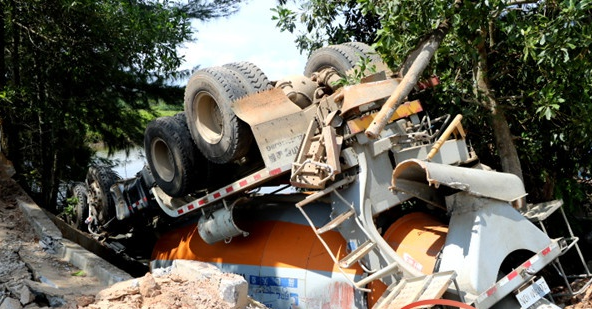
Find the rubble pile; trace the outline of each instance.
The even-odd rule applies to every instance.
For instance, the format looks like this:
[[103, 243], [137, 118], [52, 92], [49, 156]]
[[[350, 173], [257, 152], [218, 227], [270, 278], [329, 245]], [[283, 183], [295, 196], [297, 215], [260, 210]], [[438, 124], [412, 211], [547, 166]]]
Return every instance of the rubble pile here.
[[93, 302], [83, 307], [89, 309], [134, 308], [173, 309], [180, 308], [242, 309], [247, 308], [265, 308], [247, 296], [248, 285], [243, 277], [233, 274], [223, 273], [214, 266], [204, 263], [193, 261], [175, 261], [171, 267], [156, 270], [152, 273], [147, 273], [144, 277], [121, 282], [99, 292]]

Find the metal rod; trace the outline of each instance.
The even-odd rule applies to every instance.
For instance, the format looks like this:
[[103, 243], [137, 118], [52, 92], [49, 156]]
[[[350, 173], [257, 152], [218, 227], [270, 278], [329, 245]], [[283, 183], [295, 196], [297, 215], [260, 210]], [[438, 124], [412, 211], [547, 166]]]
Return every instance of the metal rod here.
[[439, 139], [435, 142], [426, 158], [427, 161], [430, 161], [436, 154], [440, 149], [442, 145], [450, 136], [454, 130], [456, 130], [462, 119], [463, 118], [461, 114], [458, 114], [453, 120], [447, 128], [442, 134]]
[[[582, 263], [587, 275], [591, 275], [590, 271], [587, 266], [584, 258], [578, 245], [576, 243], [575, 247]], [[565, 214], [563, 207], [561, 207], [560, 210], [566, 224], [571, 237], [573, 238], [575, 237], [572, 230], [568, 220]]]

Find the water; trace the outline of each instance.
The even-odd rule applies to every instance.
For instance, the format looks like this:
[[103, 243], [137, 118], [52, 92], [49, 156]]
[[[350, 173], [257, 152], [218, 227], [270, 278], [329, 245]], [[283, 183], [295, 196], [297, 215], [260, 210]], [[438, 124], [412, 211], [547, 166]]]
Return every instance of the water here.
[[132, 148], [128, 153], [122, 150], [109, 155], [106, 150], [101, 150], [96, 153], [97, 157], [110, 160], [116, 165], [112, 168], [121, 178], [125, 179], [134, 177], [144, 166], [146, 161], [143, 147]]

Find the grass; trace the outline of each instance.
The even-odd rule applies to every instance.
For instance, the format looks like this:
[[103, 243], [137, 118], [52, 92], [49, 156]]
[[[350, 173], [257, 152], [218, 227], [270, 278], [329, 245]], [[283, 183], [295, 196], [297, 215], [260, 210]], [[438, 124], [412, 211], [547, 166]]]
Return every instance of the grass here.
[[140, 116], [148, 122], [154, 119], [154, 118], [168, 116], [173, 116], [178, 113], [183, 111], [183, 106], [172, 105], [162, 104], [163, 103], [153, 106], [153, 110], [156, 112], [156, 116], [154, 116], [149, 112], [146, 110], [140, 110]]

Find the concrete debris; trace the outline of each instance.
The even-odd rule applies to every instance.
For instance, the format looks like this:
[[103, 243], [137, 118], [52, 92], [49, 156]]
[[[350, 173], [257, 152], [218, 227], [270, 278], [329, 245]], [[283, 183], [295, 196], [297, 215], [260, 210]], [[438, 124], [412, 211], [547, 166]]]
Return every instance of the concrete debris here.
[[140, 294], [141, 294], [143, 298], [148, 298], [157, 296], [161, 294], [160, 287], [156, 282], [152, 275], [148, 272], [139, 282], [139, 286]]
[[23, 285], [19, 292], [20, 296], [20, 303], [24, 306], [29, 304], [35, 300], [35, 295], [32, 293], [31, 292], [28, 286]]
[[68, 302], [65, 299], [65, 291], [62, 291], [61, 289], [38, 282], [29, 280], [25, 280], [24, 283], [35, 296], [35, 297], [43, 300], [48, 303], [50, 307], [59, 307], [64, 305]]
[[245, 309], [266, 308], [248, 297], [248, 283], [241, 275], [224, 273], [216, 267], [210, 264], [194, 261], [174, 261], [171, 267], [154, 270], [152, 274], [148, 273], [143, 277], [117, 283], [99, 292], [92, 303], [84, 305], [78, 301], [79, 308], [96, 309], [119, 308], [160, 308], [165, 309], [188, 308], [237, 309]]
[[247, 293], [248, 295], [248, 285], [244, 278], [239, 276], [231, 276], [227, 278], [221, 278], [219, 286], [219, 295], [221, 299], [229, 304], [233, 309], [244, 308], [247, 306], [248, 302]]
[[184, 260], [176, 260], [172, 262], [171, 273], [175, 274], [185, 278], [188, 280], [196, 280], [205, 279], [221, 274], [221, 271], [215, 266], [211, 264], [196, 261]]
[[13, 298], [5, 298], [0, 305], [0, 309], [22, 309], [21, 303], [17, 300]]

